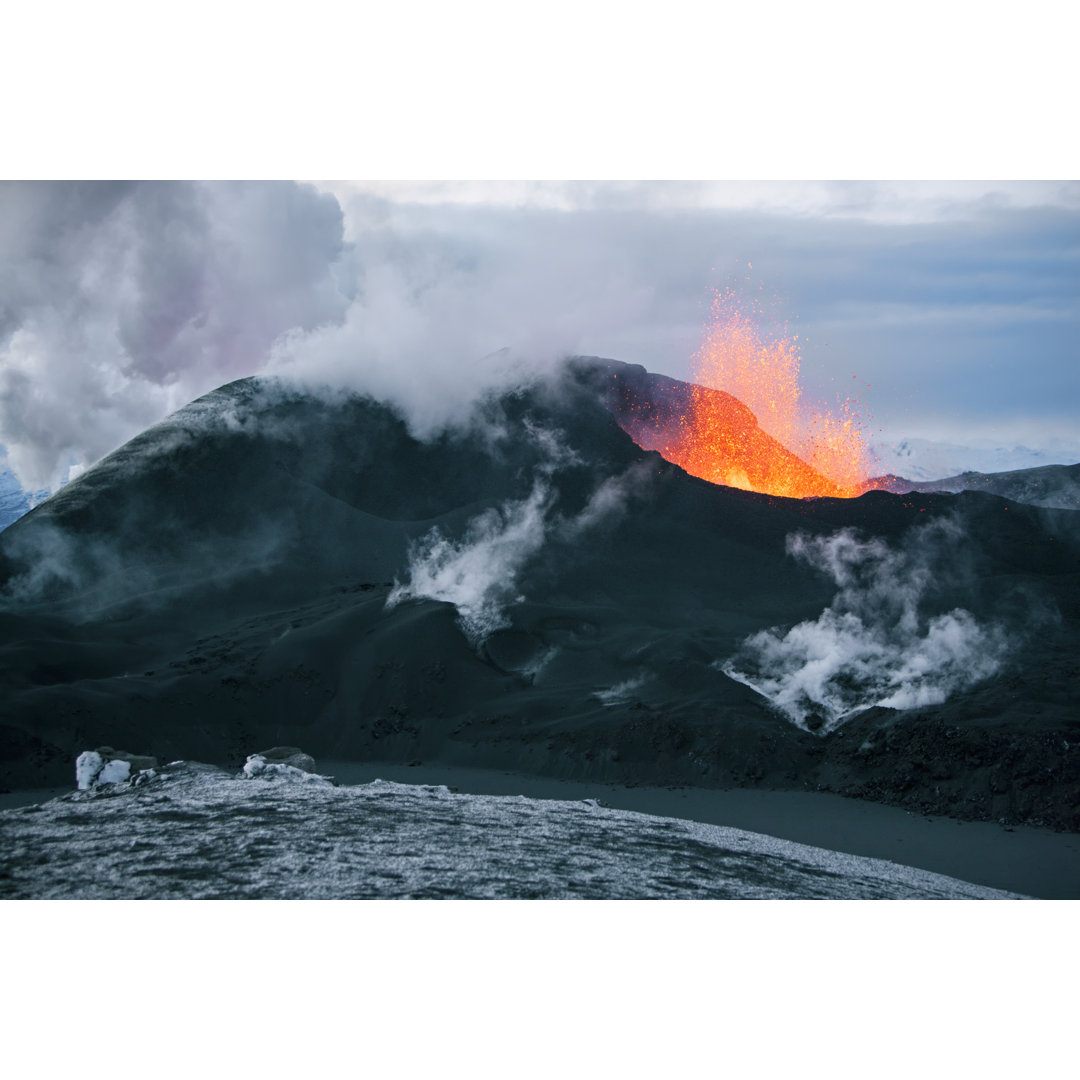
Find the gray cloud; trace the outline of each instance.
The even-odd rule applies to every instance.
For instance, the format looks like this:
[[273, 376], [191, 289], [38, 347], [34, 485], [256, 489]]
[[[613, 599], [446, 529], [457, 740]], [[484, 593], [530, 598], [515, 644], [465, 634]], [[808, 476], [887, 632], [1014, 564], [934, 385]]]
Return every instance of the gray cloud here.
[[280, 332], [342, 317], [346, 301], [332, 272], [342, 248], [340, 209], [333, 198], [294, 184], [91, 183], [4, 184], [0, 192], [0, 438], [23, 485], [56, 488], [72, 464], [86, 466], [173, 409], [220, 384], [259, 369]]
[[1016, 416], [1040, 436], [1051, 418], [1059, 436], [1076, 430], [1068, 404], [1080, 394], [1080, 365], [1074, 361], [1079, 324], [1080, 210], [1074, 197], [1042, 205], [1011, 205], [991, 195], [970, 203], [940, 197], [921, 220], [867, 219], [838, 211], [856, 203], [899, 210], [896, 192], [871, 185], [862, 193], [845, 185], [828, 215], [666, 206], [652, 189], [595, 186], [563, 192], [589, 209], [400, 204], [358, 196], [344, 201], [358, 249], [369, 243], [374, 226], [394, 239], [396, 255], [424, 248], [436, 251], [504, 323], [504, 337], [535, 316], [566, 348], [611, 356], [684, 378], [700, 338], [714, 287], [734, 281], [775, 332], [801, 335], [804, 379], [809, 395], [827, 402], [851, 392], [854, 374], [876, 427], [948, 436], [959, 427], [996, 425]]
[[72, 465], [84, 467], [172, 409], [230, 379], [262, 371], [371, 392], [401, 405], [419, 434], [462, 418], [480, 390], [521, 380], [567, 353], [596, 353], [685, 378], [706, 321], [713, 288], [736, 279], [776, 325], [803, 338], [803, 375], [811, 398], [848, 394], [855, 374], [876, 427], [938, 437], [1017, 419], [1029, 443], [1066, 432], [1080, 388], [1077, 358], [1080, 216], [1073, 188], [1045, 202], [986, 196], [960, 203], [945, 185], [928, 212], [903, 215], [903, 191], [894, 185], [816, 185], [805, 206], [755, 208], [753, 191], [743, 191], [741, 209], [715, 209], [707, 185], [580, 185], [563, 187], [542, 206], [528, 188], [518, 202], [504, 205], [403, 202], [337, 188], [340, 199], [302, 184], [12, 184], [0, 188], [0, 437], [23, 487], [56, 487]]

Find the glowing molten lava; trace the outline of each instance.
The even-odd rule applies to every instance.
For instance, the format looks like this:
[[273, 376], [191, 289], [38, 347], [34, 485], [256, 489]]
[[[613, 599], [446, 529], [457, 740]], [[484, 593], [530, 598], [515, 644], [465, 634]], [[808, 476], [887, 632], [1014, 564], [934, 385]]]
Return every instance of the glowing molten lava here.
[[869, 459], [863, 433], [848, 400], [840, 408], [838, 416], [808, 408], [800, 401], [799, 371], [800, 357], [797, 338], [763, 339], [754, 321], [744, 314], [732, 293], [718, 294], [703, 345], [694, 358], [692, 380], [680, 403], [666, 412], [630, 406], [619, 422], [642, 447], [656, 450], [688, 472], [709, 481], [763, 493], [791, 497], [824, 496], [854, 497], [866, 489]]

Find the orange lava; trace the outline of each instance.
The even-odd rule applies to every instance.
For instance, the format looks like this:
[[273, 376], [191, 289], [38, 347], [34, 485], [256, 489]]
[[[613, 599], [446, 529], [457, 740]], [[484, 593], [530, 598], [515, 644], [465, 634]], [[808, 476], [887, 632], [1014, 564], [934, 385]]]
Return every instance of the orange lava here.
[[853, 497], [864, 492], [870, 463], [863, 431], [849, 399], [841, 405], [837, 414], [809, 408], [802, 402], [799, 381], [800, 352], [797, 338], [765, 338], [754, 320], [745, 314], [733, 293], [717, 293], [704, 342], [694, 358], [690, 400], [679, 422], [656, 449], [689, 472], [708, 481], [759, 492], [796, 498], [812, 496]]

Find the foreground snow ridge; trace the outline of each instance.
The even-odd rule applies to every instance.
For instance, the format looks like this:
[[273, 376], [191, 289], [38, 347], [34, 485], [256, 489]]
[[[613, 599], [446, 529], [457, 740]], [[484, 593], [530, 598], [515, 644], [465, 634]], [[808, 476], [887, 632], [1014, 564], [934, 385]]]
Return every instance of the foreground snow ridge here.
[[0, 898], [123, 898], [473, 898], [860, 899], [881, 898], [1004, 899], [1015, 895], [884, 861], [841, 854], [739, 830], [606, 808], [594, 800], [576, 802], [452, 793], [448, 788], [383, 782], [347, 787], [293, 776], [294, 770], [260, 769], [257, 781], [198, 763], [174, 762], [141, 779], [77, 791], [44, 804], [0, 811]]

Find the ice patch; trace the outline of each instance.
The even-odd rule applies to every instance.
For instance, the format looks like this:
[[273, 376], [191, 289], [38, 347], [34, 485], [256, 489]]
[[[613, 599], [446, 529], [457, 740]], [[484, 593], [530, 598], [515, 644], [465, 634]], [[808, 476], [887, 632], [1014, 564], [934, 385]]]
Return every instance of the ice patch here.
[[1007, 650], [1007, 636], [1000, 625], [981, 625], [969, 611], [959, 608], [932, 616], [923, 615], [924, 600], [936, 575], [946, 572], [940, 553], [959, 539], [959, 527], [943, 519], [910, 534], [905, 548], [893, 551], [880, 539], [862, 541], [848, 528], [826, 539], [794, 534], [788, 537], [788, 553], [830, 574], [840, 591], [816, 620], [802, 622], [783, 633], [778, 627], [748, 636], [734, 656], [713, 666], [761, 694], [800, 728], [826, 733], [872, 705], [906, 709], [943, 703], [951, 694], [968, 688], [996, 673]]
[[76, 758], [76, 773], [77, 789], [82, 790], [89, 790], [104, 766], [104, 761], [100, 755], [94, 751], [85, 751]]
[[129, 762], [122, 760], [111, 760], [105, 764], [96, 777], [96, 784], [112, 784], [126, 782], [131, 776], [131, 767]]

